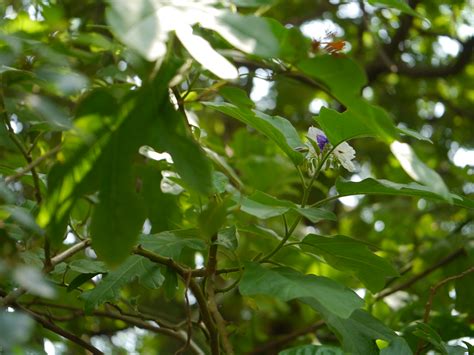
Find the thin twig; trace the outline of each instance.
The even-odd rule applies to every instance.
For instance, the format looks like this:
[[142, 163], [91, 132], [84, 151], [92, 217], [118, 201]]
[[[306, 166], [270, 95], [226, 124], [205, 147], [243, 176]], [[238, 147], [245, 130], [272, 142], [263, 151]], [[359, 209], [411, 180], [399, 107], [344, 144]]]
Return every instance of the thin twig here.
[[[423, 323], [427, 324], [429, 321], [431, 311], [434, 298], [438, 290], [446, 284], [452, 281], [462, 278], [470, 273], [474, 272], [474, 265], [459, 274], [448, 277], [439, 282], [431, 287], [429, 296], [425, 306], [425, 310], [423, 319]], [[424, 340], [420, 338], [417, 346], [416, 355], [420, 354], [423, 348], [424, 344]]]
[[48, 158], [60, 151], [62, 145], [58, 145], [33, 161], [23, 168], [18, 171], [13, 175], [9, 176], [5, 178], [5, 183], [7, 184], [12, 182], [22, 177], [35, 168], [41, 163]]
[[383, 290], [375, 296], [375, 300], [379, 300], [384, 298], [394, 293], [408, 288], [420, 280], [424, 278], [436, 270], [445, 265], [451, 262], [460, 256], [465, 254], [464, 248], [460, 248], [426, 269], [422, 272], [416, 275], [404, 282], [392, 288], [385, 289]]

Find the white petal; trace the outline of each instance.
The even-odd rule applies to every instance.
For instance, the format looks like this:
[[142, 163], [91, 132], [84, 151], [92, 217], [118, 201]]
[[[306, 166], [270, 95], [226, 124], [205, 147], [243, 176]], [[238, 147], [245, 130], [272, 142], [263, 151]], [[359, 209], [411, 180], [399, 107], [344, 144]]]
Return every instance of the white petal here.
[[351, 172], [352, 172], [356, 171], [355, 166], [352, 161], [355, 157], [355, 150], [346, 142], [344, 142], [339, 145], [336, 148], [333, 153], [339, 161], [344, 168]]
[[315, 142], [317, 142], [317, 136], [325, 136], [324, 132], [321, 130], [315, 127], [311, 126], [308, 130], [307, 137]]

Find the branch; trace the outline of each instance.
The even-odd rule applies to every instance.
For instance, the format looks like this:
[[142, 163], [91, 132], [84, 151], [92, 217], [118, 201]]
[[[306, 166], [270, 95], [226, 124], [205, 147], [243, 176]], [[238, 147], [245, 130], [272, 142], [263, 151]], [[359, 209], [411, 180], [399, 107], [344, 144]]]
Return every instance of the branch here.
[[[36, 322], [40, 324], [45, 328], [67, 339], [85, 349], [89, 350], [92, 354], [97, 355], [104, 353], [79, 337], [72, 333], [66, 330], [59, 327], [51, 321], [42, 315], [35, 312], [21, 305], [16, 302], [13, 302], [9, 305], [24, 312], [31, 316]], [[5, 295], [5, 291], [0, 291], [0, 294]]]
[[[44, 273], [48, 273], [52, 271], [55, 267], [55, 266], [64, 261], [78, 252], [84, 249], [90, 245], [90, 239], [86, 239], [78, 243], [61, 253], [50, 259], [50, 263], [44, 266], [43, 271]], [[28, 291], [28, 290], [23, 287], [19, 287], [9, 293], [0, 300], [0, 306], [7, 306], [13, 302]]]
[[404, 282], [394, 287], [383, 290], [375, 296], [375, 300], [377, 301], [386, 297], [394, 293], [408, 288], [420, 280], [424, 278], [436, 270], [448, 264], [453, 261], [460, 256], [465, 254], [464, 248], [460, 248], [426, 269], [422, 272], [416, 275]]
[[[402, 63], [397, 64], [398, 74], [409, 76], [413, 78], [433, 78], [450, 76], [458, 74], [463, 71], [466, 66], [470, 63], [473, 51], [474, 51], [474, 37], [472, 37], [465, 42], [461, 42], [462, 49], [460, 53], [453, 63], [447, 65], [434, 67], [428, 66], [409, 67]], [[388, 72], [387, 68], [379, 63], [377, 63], [367, 68], [367, 73], [369, 82], [373, 81], [381, 74]]]
[[27, 165], [27, 166], [21, 169], [14, 174], [5, 178], [5, 183], [7, 184], [12, 182], [20, 178], [28, 173], [38, 166], [39, 164], [51, 156], [57, 153], [61, 149], [61, 145], [58, 145], [41, 156]]
[[[425, 310], [423, 319], [423, 323], [428, 323], [433, 302], [435, 295], [439, 288], [440, 288], [449, 282], [462, 278], [470, 273], [474, 272], [474, 265], [468, 269], [456, 275], [448, 277], [431, 287], [429, 296], [427, 302], [425, 306]], [[416, 354], [420, 354], [423, 348], [424, 342], [421, 338], [418, 343], [417, 348]]]
[[[170, 258], [163, 257], [157, 254], [145, 249], [140, 245], [133, 249], [133, 252], [138, 255], [140, 255], [156, 263], [162, 264], [167, 266], [171, 268], [185, 281], [187, 280], [188, 274], [192, 271], [185, 268]], [[206, 299], [201, 289], [196, 281], [192, 278], [190, 278], [189, 283], [189, 287], [191, 291], [195, 297], [197, 302], [199, 306], [201, 316], [204, 323], [210, 334], [216, 333], [216, 329], [209, 310]]]

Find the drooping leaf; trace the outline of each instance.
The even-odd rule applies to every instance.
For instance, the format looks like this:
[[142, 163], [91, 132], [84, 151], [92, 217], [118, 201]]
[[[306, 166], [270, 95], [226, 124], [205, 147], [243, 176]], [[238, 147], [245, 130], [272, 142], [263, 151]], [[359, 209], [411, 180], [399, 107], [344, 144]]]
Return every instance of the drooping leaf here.
[[225, 86], [218, 91], [226, 100], [235, 105], [239, 107], [243, 107], [254, 108], [256, 104], [250, 99], [245, 91], [237, 87]]
[[279, 53], [279, 44], [277, 39], [273, 33], [269, 22], [264, 18], [251, 15], [244, 16], [239, 14], [228, 12], [220, 12], [216, 17], [207, 19], [200, 24], [203, 26], [213, 30], [220, 34], [225, 39], [236, 48], [250, 54], [266, 58], [278, 57]]
[[311, 275], [307, 275], [300, 273], [293, 269], [284, 267], [269, 269], [263, 267], [257, 263], [250, 262], [245, 264], [245, 270], [239, 288], [242, 295], [250, 296], [260, 294], [270, 295], [286, 301], [298, 298], [309, 298], [321, 304], [330, 312], [342, 318], [348, 318], [353, 311], [363, 306], [363, 301], [351, 290], [328, 278]]
[[295, 150], [302, 147], [303, 145], [295, 129], [288, 120], [278, 116], [269, 116], [259, 111], [237, 106], [227, 103], [216, 103], [206, 102], [205, 105], [237, 119], [246, 124], [247, 124], [263, 134], [276, 143], [295, 164], [301, 163], [303, 159], [303, 155]]
[[104, 261], [114, 264], [118, 264], [128, 256], [133, 245], [135, 244], [145, 219], [146, 213], [144, 205], [140, 196], [135, 190], [135, 180], [130, 167], [129, 148], [125, 140], [114, 138], [102, 158], [102, 172], [99, 199], [99, 203], [94, 209], [92, 216], [90, 230], [93, 248]]
[[356, 355], [376, 355], [380, 353], [375, 341], [379, 339], [389, 342], [389, 346], [384, 349], [383, 355], [411, 355], [412, 351], [404, 339], [400, 337], [391, 329], [365, 311], [360, 309], [354, 311], [349, 318], [345, 319], [329, 312], [320, 305], [316, 304], [310, 299], [304, 299], [303, 301], [316, 308], [321, 314], [331, 330], [334, 332], [341, 342], [344, 352]]
[[440, 175], [425, 164], [419, 159], [413, 150], [408, 144], [396, 141], [391, 144], [391, 150], [400, 163], [402, 167], [409, 176], [416, 181], [419, 182], [428, 187], [435, 193], [447, 200], [448, 202], [452, 202], [451, 194]]
[[71, 292], [73, 291], [82, 285], [96, 276], [100, 274], [101, 273], [83, 273], [78, 275], [69, 283], [69, 284], [67, 288], [67, 292]]
[[[416, 196], [441, 201], [446, 201], [443, 197], [433, 192], [430, 188], [416, 183], [402, 184], [397, 183], [382, 179], [367, 178], [359, 182], [351, 182], [340, 178], [336, 182], [336, 189], [341, 196], [357, 195], [362, 194], [369, 195], [373, 194], [380, 195]], [[451, 193], [450, 196], [454, 205], [474, 209], [474, 201], [465, 197]]]
[[398, 272], [394, 268], [388, 261], [371, 252], [366, 244], [354, 239], [345, 236], [339, 235], [331, 237], [327, 237], [310, 234], [303, 239], [302, 244], [302, 249], [318, 255], [322, 256], [328, 264], [339, 270], [353, 273], [366, 285], [368, 289], [375, 293], [383, 288], [388, 277], [398, 276]]
[[104, 148], [110, 140], [113, 127], [117, 124], [120, 119], [117, 111], [118, 103], [114, 96], [104, 90], [96, 90], [85, 98], [78, 110], [78, 117], [74, 123], [74, 129], [65, 133], [64, 143], [57, 163], [48, 174], [48, 192], [39, 212], [37, 219], [39, 226], [48, 229], [48, 235], [54, 244], [58, 243], [64, 235], [70, 212], [76, 201], [84, 193], [94, 191], [98, 186], [97, 180], [94, 175], [99, 168], [98, 162]]
[[152, 233], [158, 233], [166, 230], [170, 230], [178, 228], [181, 215], [177, 197], [171, 194], [163, 193], [161, 189], [162, 174], [159, 170], [147, 165], [141, 170], [140, 174], [142, 181], [142, 194], [147, 210], [147, 217], [151, 223], [152, 227]]
[[448, 350], [445, 344], [440, 336], [432, 327], [425, 323], [420, 322], [416, 324], [413, 334], [432, 344], [436, 350], [440, 353], [444, 355], [448, 355]]
[[195, 60], [208, 70], [220, 78], [227, 80], [237, 79], [238, 75], [238, 72], [234, 65], [231, 63], [224, 57], [211, 47], [208, 41], [200, 36], [194, 34], [191, 26], [181, 25], [176, 31], [177, 36], [183, 45]]
[[86, 312], [90, 312], [99, 305], [108, 301], [114, 300], [119, 296], [121, 288], [138, 277], [141, 283], [150, 288], [156, 288], [162, 285], [164, 278], [161, 274], [159, 267], [147, 259], [135, 255], [127, 258], [125, 262], [120, 265], [117, 269], [109, 273], [94, 289], [85, 292], [81, 294], [81, 298], [85, 300], [85, 308]]

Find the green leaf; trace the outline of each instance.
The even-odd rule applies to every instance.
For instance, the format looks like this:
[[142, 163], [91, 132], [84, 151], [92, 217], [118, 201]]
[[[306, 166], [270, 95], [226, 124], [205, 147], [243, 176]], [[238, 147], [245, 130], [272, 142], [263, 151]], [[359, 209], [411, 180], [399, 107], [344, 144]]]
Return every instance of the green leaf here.
[[296, 211], [303, 216], [309, 220], [314, 223], [316, 223], [322, 220], [329, 220], [336, 221], [337, 217], [333, 212], [320, 208], [304, 207], [306, 208], [297, 208]]
[[283, 350], [279, 352], [278, 355], [344, 355], [344, 352], [339, 348], [334, 346], [312, 345], [303, 345]]
[[419, 182], [428, 187], [435, 193], [442, 197], [449, 202], [452, 202], [451, 194], [440, 175], [430, 168], [419, 159], [413, 150], [408, 144], [396, 141], [391, 144], [391, 150], [400, 163], [402, 167], [409, 176], [416, 181]]
[[121, 288], [138, 277], [141, 283], [150, 288], [158, 288], [163, 284], [164, 278], [161, 274], [159, 267], [147, 259], [135, 255], [127, 258], [118, 268], [111, 272], [92, 290], [84, 292], [80, 297], [85, 300], [85, 310], [89, 313], [100, 304], [118, 298]]
[[415, 138], [418, 140], [420, 140], [428, 142], [432, 144], [433, 144], [433, 142], [432, 140], [424, 136], [418, 132], [409, 128], [403, 127], [397, 127], [397, 130], [401, 133], [408, 136]]
[[139, 0], [131, 2], [124, 0], [109, 0], [110, 7], [107, 9], [106, 16], [107, 21], [115, 35], [119, 37], [122, 42], [134, 49], [148, 60], [153, 61], [163, 56], [166, 52], [167, 31], [163, 29], [159, 21], [155, 2], [151, 0]]
[[205, 68], [220, 78], [227, 80], [238, 79], [238, 72], [234, 65], [231, 63], [224, 57], [215, 50], [212, 47], [209, 42], [200, 36], [193, 34], [192, 27], [183, 25], [176, 29], [176, 35], [180, 41], [193, 58]]
[[388, 261], [371, 252], [366, 244], [355, 239], [340, 235], [332, 237], [327, 237], [310, 234], [303, 239], [302, 244], [303, 250], [322, 256], [328, 264], [337, 269], [354, 273], [367, 287], [371, 291], [375, 293], [383, 288], [387, 277], [398, 276], [398, 272], [394, 268]]
[[295, 129], [288, 120], [278, 116], [270, 116], [256, 110], [252, 110], [242, 107], [238, 107], [232, 104], [226, 103], [218, 103], [204, 102], [205, 105], [237, 119], [250, 126], [266, 136], [277, 144], [295, 164], [300, 164], [303, 160], [303, 155], [295, 150], [302, 147], [303, 145]]
[[[353, 60], [348, 57], [343, 56], [339, 57], [328, 55], [323, 55], [301, 61], [297, 64], [298, 70], [322, 83], [334, 95], [347, 106], [346, 101], [351, 100], [352, 98], [360, 96], [360, 92], [367, 82], [366, 74], [362, 68]], [[347, 84], [350, 80], [350, 85]]]
[[354, 311], [349, 318], [344, 319], [327, 311], [319, 305], [315, 304], [307, 299], [303, 300], [319, 310], [328, 326], [336, 335], [341, 342], [344, 352], [356, 355], [377, 355], [381, 353], [378, 348], [375, 341], [379, 339], [389, 342], [389, 346], [383, 350], [383, 355], [411, 355], [412, 351], [404, 339], [400, 337], [391, 329], [386, 326], [380, 321], [372, 316], [368, 312], [359, 309]]
[[104, 90], [96, 90], [86, 97], [78, 109], [78, 117], [74, 123], [74, 129], [64, 134], [64, 144], [57, 162], [50, 171], [48, 175], [48, 192], [39, 212], [37, 219], [39, 226], [48, 229], [48, 234], [54, 244], [58, 244], [64, 235], [70, 212], [76, 201], [84, 193], [93, 191], [99, 186], [93, 173], [100, 169], [99, 160], [104, 148], [110, 140], [112, 129], [119, 119], [116, 111], [118, 103], [111, 93]]
[[417, 17], [421, 19], [425, 19], [426, 20], [427, 19], [412, 9], [408, 3], [404, 0], [369, 0], [369, 3], [373, 5], [384, 5], [390, 8], [395, 9], [412, 16]]
[[236, 106], [240, 107], [255, 108], [255, 103], [248, 97], [247, 92], [239, 88], [235, 87], [225, 86], [219, 90], [219, 93], [228, 101]]
[[146, 213], [143, 201], [135, 190], [135, 180], [132, 173], [128, 155], [129, 149], [127, 140], [117, 139], [115, 137], [102, 158], [102, 172], [99, 198], [100, 202], [94, 209], [91, 222], [90, 230], [93, 248], [100, 257], [105, 261], [112, 264], [118, 264], [128, 256], [132, 247], [136, 242], [144, 222]]
[[71, 292], [76, 289], [82, 285], [86, 282], [90, 280], [97, 275], [101, 274], [99, 273], [82, 273], [84, 274], [80, 274], [73, 279], [69, 284], [67, 288], [67, 292]]
[[297, 206], [291, 202], [279, 200], [269, 195], [259, 191], [258, 191], [249, 197], [242, 197], [240, 201], [241, 210], [260, 219], [267, 219], [273, 217], [279, 216], [288, 212], [292, 208]]
[[[416, 196], [441, 201], [445, 201], [445, 199], [436, 193], [432, 192], [430, 188], [416, 183], [402, 184], [397, 183], [386, 180], [380, 179], [367, 178], [359, 182], [352, 182], [339, 178], [336, 182], [336, 188], [340, 196], [360, 195], [372, 195], [370, 194], [380, 195]], [[470, 199], [451, 193], [450, 196], [454, 205], [474, 209], [474, 201]]]
[[191, 230], [184, 230], [163, 232], [153, 235], [144, 235], [140, 236], [139, 243], [145, 248], [164, 256], [169, 257], [174, 259], [178, 259], [184, 247], [194, 250], [204, 250], [206, 246], [203, 240], [195, 238], [198, 234], [197, 230], [193, 229]]
[[147, 210], [147, 216], [151, 223], [152, 227], [151, 232], [156, 233], [177, 228], [181, 219], [181, 211], [178, 204], [178, 199], [175, 195], [163, 193], [160, 185], [162, 178], [161, 172], [159, 170], [147, 165], [140, 172], [142, 180], [142, 194]]
[[[184, 126], [185, 118], [177, 111], [172, 106], [168, 99], [164, 98], [162, 104], [153, 108], [153, 114], [157, 115], [160, 119], [155, 126], [153, 132], [154, 136], [150, 145], [156, 147], [158, 151], [166, 151], [172, 156], [175, 170], [183, 180], [187, 187], [201, 194], [207, 195], [212, 192], [212, 166], [207, 158], [203, 149], [193, 140], [192, 136], [188, 135]], [[152, 91], [147, 95], [154, 95]]]
[[69, 263], [68, 265], [71, 270], [81, 273], [104, 273], [108, 272], [108, 270], [104, 262], [88, 259], [78, 259]]
[[284, 267], [269, 269], [263, 267], [259, 264], [250, 262], [245, 264], [245, 271], [239, 287], [242, 295], [248, 296], [260, 294], [264, 294], [276, 297], [283, 301], [287, 301], [298, 298], [309, 298], [321, 304], [330, 312], [343, 318], [348, 318], [354, 310], [363, 306], [364, 302], [351, 290], [328, 278], [311, 275], [307, 275], [300, 273], [293, 269]]
[[220, 228], [225, 222], [227, 214], [227, 208], [226, 210], [225, 200], [223, 201], [211, 200], [206, 208], [201, 213], [198, 218], [199, 228], [201, 235], [205, 240], [216, 234]]
[[420, 322], [416, 324], [413, 334], [419, 337], [432, 344], [437, 351], [444, 355], [448, 355], [448, 351], [442, 339], [438, 333], [432, 327], [424, 323]]
[[236, 227], [235, 226], [231, 226], [220, 230], [218, 234], [218, 237], [216, 243], [230, 250], [236, 250], [238, 246], [237, 231]]
[[321, 220], [336, 220], [336, 216], [331, 212], [323, 209], [307, 207], [302, 208], [297, 204], [290, 201], [278, 199], [272, 196], [259, 191], [257, 191], [249, 197], [242, 197], [240, 200], [236, 198], [235, 199], [241, 206], [241, 210], [260, 219], [266, 219], [282, 215], [291, 210], [295, 211], [312, 222], [315, 223]]
[[8, 213], [10, 217], [19, 225], [34, 233], [41, 236], [44, 235], [44, 231], [39, 227], [31, 213], [28, 209], [23, 207], [17, 206], [12, 206], [6, 205], [8, 206], [1, 206], [0, 211], [2, 210]]
[[220, 34], [227, 41], [236, 48], [246, 53], [255, 55], [260, 57], [267, 58], [278, 57], [280, 50], [278, 40], [274, 35], [271, 27], [268, 21], [264, 18], [251, 15], [244, 16], [239, 14], [228, 12], [220, 12], [215, 18], [200, 22], [202, 26], [213, 30]]
[[316, 119], [332, 144], [335, 145], [347, 140], [358, 137], [375, 137], [387, 140], [393, 140], [397, 135], [395, 127], [385, 111], [375, 106], [370, 105], [361, 100], [356, 100], [357, 104], [342, 113], [329, 109], [323, 107]]

